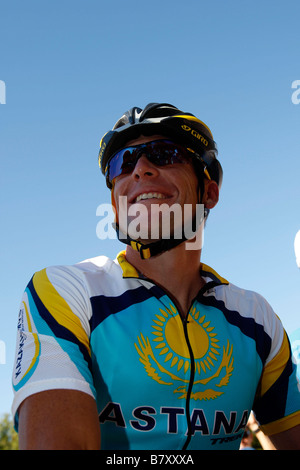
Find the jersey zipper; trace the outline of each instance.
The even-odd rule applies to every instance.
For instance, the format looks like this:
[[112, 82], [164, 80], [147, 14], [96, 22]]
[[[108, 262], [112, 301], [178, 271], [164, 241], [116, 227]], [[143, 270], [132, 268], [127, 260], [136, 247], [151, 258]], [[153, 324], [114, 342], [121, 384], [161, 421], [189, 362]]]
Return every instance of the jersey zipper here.
[[144, 278], [143, 280], [150, 282], [160, 288], [174, 304], [180, 316], [183, 326], [184, 334], [186, 342], [188, 347], [190, 358], [190, 375], [188, 388], [186, 400], [186, 409], [187, 431], [187, 437], [185, 443], [182, 448], [182, 450], [186, 450], [191, 440], [192, 434], [192, 430], [190, 408], [190, 402], [192, 390], [194, 382], [195, 374], [195, 363], [194, 354], [190, 343], [187, 326], [189, 322], [188, 319], [190, 311], [196, 299], [206, 291], [215, 286], [215, 282], [213, 281], [205, 284], [199, 291], [197, 295], [193, 300], [185, 318], [182, 314], [181, 310], [177, 304], [176, 300], [163, 288], [154, 281], [148, 278]]
[[[186, 409], [187, 431], [187, 438], [182, 450], [186, 450], [191, 440], [192, 434], [191, 416], [190, 409], [190, 402], [192, 390], [194, 384], [195, 374], [195, 363], [194, 354], [190, 342], [188, 332], [188, 323], [189, 323], [188, 319], [190, 311], [196, 299], [200, 297], [206, 291], [213, 287], [215, 284], [213, 281], [204, 285], [199, 291], [197, 296], [193, 300], [188, 311], [186, 316], [184, 318], [180, 313], [180, 309], [177, 308], [181, 318], [183, 326], [185, 339], [188, 347], [190, 358], [190, 376], [187, 394], [186, 401]], [[174, 304], [176, 304], [173, 299]]]
[[189, 339], [187, 326], [189, 322], [188, 319], [189, 311], [187, 315], [184, 319], [181, 316], [182, 320], [185, 338], [188, 347], [190, 358], [190, 376], [187, 394], [186, 401], [186, 412], [187, 428], [188, 432], [186, 441], [182, 449], [182, 450], [186, 450], [190, 442], [192, 435], [191, 417], [190, 408], [190, 400], [193, 386], [194, 382], [195, 372], [195, 363], [193, 351]]

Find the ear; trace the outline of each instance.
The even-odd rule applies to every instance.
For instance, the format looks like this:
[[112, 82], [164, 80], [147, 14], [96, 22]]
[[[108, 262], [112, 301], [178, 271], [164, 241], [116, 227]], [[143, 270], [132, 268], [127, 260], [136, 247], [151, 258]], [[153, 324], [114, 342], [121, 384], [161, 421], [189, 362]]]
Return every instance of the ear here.
[[215, 181], [211, 180], [205, 180], [205, 187], [204, 196], [202, 200], [206, 208], [211, 209], [217, 205], [219, 198], [219, 189], [218, 185]]

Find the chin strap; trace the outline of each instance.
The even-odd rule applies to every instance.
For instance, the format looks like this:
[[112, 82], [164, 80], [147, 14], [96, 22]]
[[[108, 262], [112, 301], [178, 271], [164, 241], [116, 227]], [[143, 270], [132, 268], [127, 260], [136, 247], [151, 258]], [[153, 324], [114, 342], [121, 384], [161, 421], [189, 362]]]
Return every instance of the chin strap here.
[[[113, 223], [113, 227], [116, 231], [118, 239], [122, 242], [132, 247], [134, 250], [139, 252], [141, 259], [148, 259], [151, 257], [158, 255], [171, 249], [188, 240], [184, 235], [180, 238], [161, 239], [155, 242], [144, 244], [140, 242], [129, 237], [129, 234], [125, 235], [120, 229], [118, 223]], [[198, 229], [203, 220], [197, 221], [194, 217], [193, 223], [193, 227], [197, 227]], [[204, 219], [205, 221], [210, 210], [205, 208], [204, 211]]]
[[[147, 243], [149, 244], [144, 244], [136, 240], [134, 240], [127, 235], [120, 231], [118, 224], [114, 223], [113, 226], [116, 231], [118, 239], [122, 242], [132, 247], [134, 250], [139, 252], [141, 259], [148, 259], [161, 253], [169, 250], [188, 240], [184, 237], [177, 239], [173, 238], [167, 239], [161, 239], [155, 242]], [[120, 234], [123, 236], [120, 239]]]

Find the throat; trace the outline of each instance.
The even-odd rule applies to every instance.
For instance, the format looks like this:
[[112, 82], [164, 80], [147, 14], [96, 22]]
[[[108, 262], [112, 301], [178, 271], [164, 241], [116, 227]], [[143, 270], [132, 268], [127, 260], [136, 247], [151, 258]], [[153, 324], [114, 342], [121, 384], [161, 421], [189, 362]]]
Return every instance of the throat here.
[[205, 283], [203, 279], [200, 280], [203, 282], [200, 282], [193, 287], [188, 288], [190, 289], [184, 289], [182, 285], [179, 285], [171, 291], [165, 288], [169, 296], [173, 302], [177, 309], [183, 319], [187, 317], [196, 297], [198, 293]]
[[173, 302], [182, 316], [186, 317], [193, 302], [196, 297], [205, 284], [200, 272], [200, 252], [186, 250], [183, 243], [174, 248], [159, 255], [144, 260], [140, 258], [140, 254], [128, 246], [126, 252], [126, 257], [129, 263], [135, 267], [143, 276], [156, 284], [163, 289]]

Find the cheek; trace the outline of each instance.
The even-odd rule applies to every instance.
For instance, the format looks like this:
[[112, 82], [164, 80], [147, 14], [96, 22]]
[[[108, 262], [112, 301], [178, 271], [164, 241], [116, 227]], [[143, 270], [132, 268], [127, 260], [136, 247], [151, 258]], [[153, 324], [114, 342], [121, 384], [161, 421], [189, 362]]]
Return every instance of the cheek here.
[[185, 173], [185, 177], [183, 181], [183, 186], [181, 187], [185, 188], [184, 194], [185, 194], [186, 199], [188, 199], [190, 203], [196, 203], [198, 202], [198, 198], [199, 188], [197, 176], [195, 174], [193, 170], [192, 170]]
[[112, 194], [111, 198], [112, 200], [112, 204], [118, 212], [120, 204], [119, 203], [120, 199], [119, 199], [121, 196], [126, 194], [126, 189], [123, 181], [121, 180], [119, 180], [115, 182], [112, 189]]
[[114, 189], [111, 194], [111, 199], [112, 205], [114, 209], [117, 220], [119, 219], [120, 207], [120, 193]]

